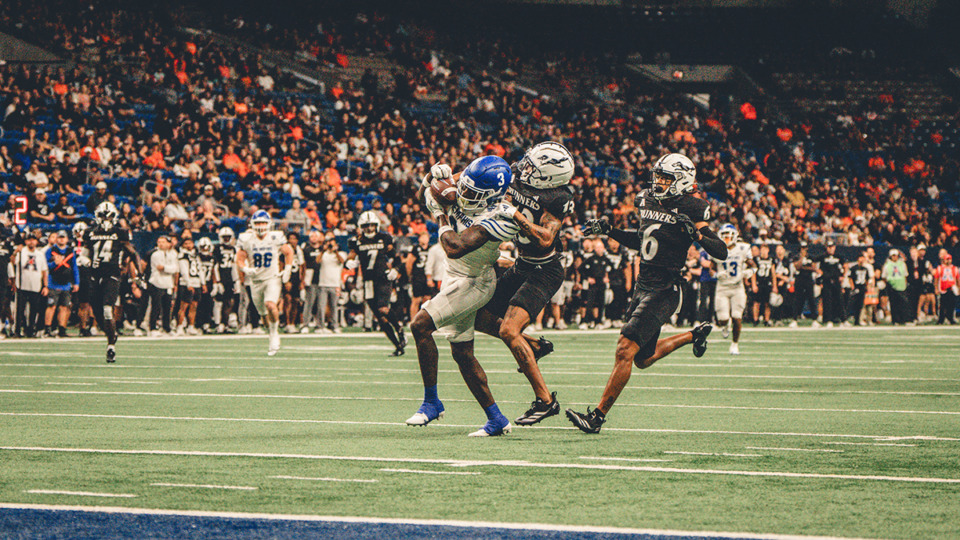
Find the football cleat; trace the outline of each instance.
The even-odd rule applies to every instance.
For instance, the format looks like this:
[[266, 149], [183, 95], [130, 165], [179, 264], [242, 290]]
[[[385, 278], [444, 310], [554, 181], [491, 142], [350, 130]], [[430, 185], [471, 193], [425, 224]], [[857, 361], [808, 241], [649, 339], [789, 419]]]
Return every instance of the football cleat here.
[[280, 337], [279, 333], [270, 335], [269, 339], [268, 350], [268, 356], [275, 356], [279, 352], [280, 348]]
[[693, 353], [695, 357], [701, 357], [705, 354], [707, 347], [707, 336], [711, 333], [713, 326], [709, 323], [702, 323], [693, 329], [691, 332], [693, 336]]
[[738, 343], [731, 343], [730, 346], [729, 350], [729, 354], [734, 355], [739, 355], [740, 353]]
[[551, 416], [558, 415], [560, 406], [556, 397], [556, 391], [551, 394], [552, 402], [546, 403], [539, 398], [532, 402], [531, 408], [515, 420], [516, 425], [526, 426], [533, 425]]
[[391, 356], [395, 357], [399, 357], [404, 355], [405, 354], [405, 350], [402, 346], [398, 346], [392, 354], [391, 352]]
[[115, 345], [108, 345], [106, 352], [106, 363], [115, 363], [116, 359], [116, 354]]
[[721, 330], [721, 334], [723, 339], [727, 339], [730, 335], [730, 331], [728, 326], [724, 325]]
[[512, 426], [506, 417], [501, 414], [496, 418], [488, 421], [485, 425], [475, 432], [469, 434], [468, 437], [481, 437], [500, 436], [511, 432]]
[[579, 413], [571, 409], [566, 409], [566, 416], [577, 428], [586, 433], [595, 434], [600, 432], [602, 426], [605, 421], [605, 416], [598, 410], [595, 409], [591, 411], [588, 407], [588, 412], [585, 414]]
[[[539, 347], [535, 350], [533, 350], [535, 361], [539, 362], [540, 359], [554, 352], [554, 346], [552, 342], [541, 336], [538, 340]], [[518, 373], [523, 373], [522, 367], [517, 368]]]
[[423, 402], [417, 412], [412, 416], [406, 420], [406, 424], [412, 426], [424, 426], [436, 419], [443, 418], [444, 414], [444, 408], [442, 403], [438, 399], [435, 403]]

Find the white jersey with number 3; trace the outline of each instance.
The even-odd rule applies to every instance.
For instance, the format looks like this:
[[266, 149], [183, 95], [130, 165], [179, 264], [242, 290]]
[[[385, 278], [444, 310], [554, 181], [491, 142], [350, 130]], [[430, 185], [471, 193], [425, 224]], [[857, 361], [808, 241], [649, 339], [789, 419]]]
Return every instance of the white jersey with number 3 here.
[[458, 207], [454, 206], [448, 210], [449, 223], [458, 234], [474, 225], [480, 225], [493, 239], [482, 246], [458, 259], [449, 259], [447, 273], [457, 275], [474, 277], [491, 268], [499, 257], [499, 247], [500, 243], [513, 240], [520, 232], [516, 222], [500, 213], [501, 207], [504, 203], [499, 203], [474, 216], [469, 216], [463, 213]]
[[747, 269], [747, 261], [751, 258], [750, 247], [747, 243], [738, 242], [733, 247], [729, 248], [727, 257], [723, 262], [713, 258], [713, 262], [717, 265], [717, 288], [736, 288], [742, 285]]
[[258, 237], [254, 231], [249, 230], [240, 234], [238, 241], [238, 248], [247, 254], [247, 267], [245, 271], [246, 277], [255, 282], [268, 280], [280, 277], [280, 249], [286, 242], [284, 235], [281, 231], [270, 231], [262, 238]]

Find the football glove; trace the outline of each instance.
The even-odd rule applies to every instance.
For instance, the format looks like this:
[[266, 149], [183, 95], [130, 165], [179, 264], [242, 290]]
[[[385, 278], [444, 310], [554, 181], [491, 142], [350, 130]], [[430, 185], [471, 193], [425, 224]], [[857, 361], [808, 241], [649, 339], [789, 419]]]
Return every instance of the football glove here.
[[450, 166], [446, 164], [435, 164], [431, 166], [430, 173], [432, 179], [443, 180], [451, 178], [452, 174], [452, 170]]
[[694, 223], [688, 216], [679, 213], [675, 213], [676, 221], [683, 226], [686, 232], [691, 238], [696, 239], [700, 236], [698, 231]]
[[585, 232], [591, 235], [600, 235], [607, 236], [612, 229], [612, 226], [607, 218], [603, 218], [595, 219], [587, 221], [583, 228]]
[[393, 281], [397, 280], [400, 276], [399, 272], [396, 268], [392, 268], [387, 271], [386, 276], [389, 281]]
[[516, 207], [506, 202], [502, 202], [496, 206], [496, 215], [505, 217], [508, 219], [513, 220], [515, 215], [518, 211]]
[[443, 210], [439, 203], [437, 202], [432, 193], [429, 190], [425, 192], [424, 201], [425, 199], [425, 205], [428, 211], [435, 220], [439, 216], [444, 214]]

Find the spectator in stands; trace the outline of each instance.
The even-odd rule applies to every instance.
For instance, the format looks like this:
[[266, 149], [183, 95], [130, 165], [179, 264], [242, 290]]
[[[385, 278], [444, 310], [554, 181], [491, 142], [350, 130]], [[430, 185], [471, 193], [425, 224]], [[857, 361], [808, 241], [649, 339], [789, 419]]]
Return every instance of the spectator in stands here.
[[30, 200], [29, 209], [29, 221], [32, 223], [53, 223], [56, 219], [56, 215], [51, 209], [47, 201], [47, 196], [45, 191], [38, 187]]
[[108, 185], [103, 181], [98, 181], [96, 184], [94, 193], [90, 195], [86, 202], [87, 213], [92, 215], [99, 204], [110, 199], [107, 193]]
[[284, 218], [287, 229], [299, 234], [301, 231], [306, 230], [309, 226], [309, 218], [306, 212], [301, 207], [301, 199], [293, 199], [291, 208], [285, 213]]

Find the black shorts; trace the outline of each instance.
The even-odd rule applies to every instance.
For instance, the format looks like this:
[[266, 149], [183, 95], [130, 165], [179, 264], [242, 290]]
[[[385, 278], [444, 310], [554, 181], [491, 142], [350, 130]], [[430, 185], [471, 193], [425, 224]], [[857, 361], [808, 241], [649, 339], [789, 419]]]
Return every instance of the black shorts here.
[[48, 307], [71, 307], [71, 302], [72, 294], [70, 289], [63, 290], [50, 288], [48, 290], [47, 301]]
[[76, 301], [82, 305], [91, 303], [91, 297], [92, 279], [90, 271], [83, 268], [82, 266], [79, 271], [80, 279], [79, 287], [76, 296]]
[[675, 284], [667, 288], [654, 291], [635, 289], [633, 297], [627, 311], [627, 319], [620, 334], [636, 343], [641, 347], [637, 357], [644, 359], [651, 357], [655, 353], [662, 326], [670, 321], [671, 316], [675, 313], [681, 301], [681, 294], [679, 285]]
[[765, 285], [758, 285], [758, 291], [755, 296], [754, 301], [764, 304], [768, 303], [770, 296], [772, 293], [772, 285], [767, 286]]
[[483, 309], [500, 318], [504, 316], [509, 306], [517, 306], [525, 310], [532, 320], [539, 314], [563, 284], [564, 270], [558, 258], [551, 261], [537, 265], [518, 259], [515, 264], [504, 272], [498, 279], [494, 296]]
[[422, 280], [413, 280], [412, 285], [412, 296], [415, 297], [433, 296], [437, 294], [436, 289], [428, 286], [425, 278]]
[[391, 302], [392, 288], [392, 283], [389, 281], [364, 281], [364, 301], [373, 309], [379, 309], [388, 308]]
[[234, 296], [235, 284], [233, 278], [229, 277], [230, 278], [223, 279], [221, 283], [224, 292], [216, 298], [219, 301], [223, 301]]
[[121, 284], [119, 276], [107, 275], [91, 275], [89, 296], [92, 304], [100, 307], [113, 306], [119, 305], [120, 289]]
[[179, 290], [179, 296], [181, 304], [187, 303], [191, 303], [197, 300], [198, 293], [196, 293], [197, 289], [181, 285], [178, 290]]

